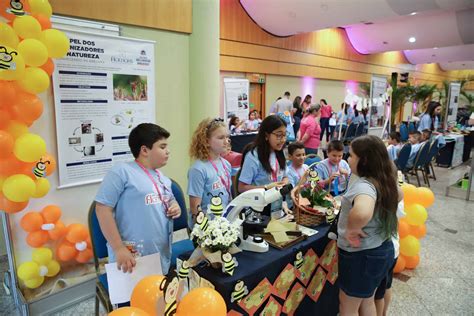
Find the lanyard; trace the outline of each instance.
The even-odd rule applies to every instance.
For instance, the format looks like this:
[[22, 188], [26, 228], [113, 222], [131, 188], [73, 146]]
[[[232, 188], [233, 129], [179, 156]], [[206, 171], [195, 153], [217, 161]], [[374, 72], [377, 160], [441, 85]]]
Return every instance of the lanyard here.
[[302, 173], [298, 172], [298, 170], [297, 169], [293, 167], [293, 165], [290, 166], [300, 178], [302, 177], [305, 171], [303, 167], [303, 165], [299, 170], [302, 170]]
[[[137, 165], [145, 172], [153, 184], [155, 188], [159, 198], [161, 202], [162, 202], [166, 212], [167, 211], [169, 207], [166, 201], [164, 200], [160, 189], [157, 183], [153, 177], [147, 169], [141, 163], [136, 160]], [[165, 191], [167, 190], [161, 179], [160, 173], [156, 170], [154, 170], [158, 178], [158, 180], [163, 187]]]
[[225, 173], [225, 178], [219, 174], [219, 171], [215, 163], [210, 159], [209, 160], [209, 161], [215, 170], [221, 182], [224, 186], [226, 190], [229, 195], [229, 197], [231, 196], [230, 187], [231, 180], [230, 179], [230, 172], [225, 166], [222, 160], [222, 158], [220, 158], [220, 161], [223, 169]]
[[[339, 193], [339, 177], [336, 177], [333, 181], [333, 191], [337, 196]], [[329, 160], [327, 160], [328, 176], [329, 177], [331, 176], [332, 172], [332, 165]], [[336, 172], [339, 172], [339, 164], [336, 165]], [[345, 178], [345, 176], [341, 175], [344, 179], [347, 183], [347, 181]]]
[[278, 182], [278, 173], [279, 165], [278, 160], [275, 154], [275, 166], [274, 170], [272, 167], [271, 178], [272, 182]]

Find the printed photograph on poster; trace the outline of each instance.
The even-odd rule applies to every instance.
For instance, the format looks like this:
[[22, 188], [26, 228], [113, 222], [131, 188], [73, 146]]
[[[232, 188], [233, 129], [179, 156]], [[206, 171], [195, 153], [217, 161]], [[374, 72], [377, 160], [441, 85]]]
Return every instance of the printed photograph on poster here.
[[147, 101], [147, 80], [146, 76], [142, 76], [122, 74], [113, 74], [113, 81], [114, 101]]
[[224, 101], [225, 117], [228, 119], [233, 116], [237, 116], [242, 120], [248, 119], [249, 107], [249, 82], [247, 79], [237, 78], [224, 78]]

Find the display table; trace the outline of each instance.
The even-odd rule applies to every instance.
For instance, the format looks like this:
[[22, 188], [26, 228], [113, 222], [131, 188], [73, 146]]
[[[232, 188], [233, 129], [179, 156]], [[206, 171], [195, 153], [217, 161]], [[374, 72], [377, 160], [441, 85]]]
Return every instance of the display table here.
[[[208, 266], [200, 266], [193, 268], [198, 275], [211, 283], [226, 301], [229, 315], [261, 315], [262, 311], [266, 308], [275, 312], [266, 315], [280, 315], [275, 311], [280, 310], [283, 316], [294, 311], [294, 315], [336, 315], [338, 311], [337, 258], [337, 246], [335, 241], [330, 241], [327, 237], [329, 227], [326, 225], [315, 228], [319, 233], [287, 249], [280, 250], [271, 247], [267, 253], [240, 252], [234, 256], [239, 262], [232, 276], [224, 274], [221, 270], [215, 269]], [[239, 303], [232, 299], [235, 286], [241, 279], [250, 293], [244, 296]], [[304, 259], [301, 265], [295, 262], [297, 253], [301, 251]], [[190, 254], [186, 254], [181, 259], [187, 259]]]
[[464, 135], [452, 134], [444, 136], [445, 142], [446, 140], [446, 145], [440, 149], [438, 156], [436, 160], [437, 165], [441, 167], [455, 167], [461, 165], [463, 161], [464, 147]]
[[254, 141], [258, 133], [254, 132], [253, 133], [239, 134], [235, 134], [230, 136], [231, 144], [232, 151], [242, 153], [245, 146], [250, 143]]

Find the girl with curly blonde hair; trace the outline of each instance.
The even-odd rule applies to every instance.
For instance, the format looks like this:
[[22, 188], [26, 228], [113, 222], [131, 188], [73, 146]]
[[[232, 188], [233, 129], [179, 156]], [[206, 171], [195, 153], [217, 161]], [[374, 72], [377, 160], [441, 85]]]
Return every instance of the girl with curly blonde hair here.
[[222, 216], [227, 205], [232, 198], [231, 193], [231, 164], [220, 156], [228, 150], [229, 140], [229, 133], [226, 125], [221, 118], [212, 119], [208, 118], [200, 122], [193, 135], [190, 150], [190, 155], [195, 161], [188, 172], [188, 192], [190, 203], [191, 212], [194, 218], [200, 208], [207, 213], [211, 213], [215, 216]]

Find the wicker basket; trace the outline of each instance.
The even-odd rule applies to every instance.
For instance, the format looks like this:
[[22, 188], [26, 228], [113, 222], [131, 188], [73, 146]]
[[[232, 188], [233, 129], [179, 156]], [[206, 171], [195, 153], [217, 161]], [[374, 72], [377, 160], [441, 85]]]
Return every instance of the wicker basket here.
[[[301, 194], [300, 193], [303, 187], [307, 182], [308, 174], [311, 169], [308, 169], [303, 175], [297, 185], [292, 196], [294, 203], [294, 210], [296, 218], [296, 222], [301, 225], [306, 226], [316, 226], [326, 222], [326, 213], [323, 213], [316, 209], [309, 207], [300, 205]], [[330, 195], [328, 196], [335, 202], [334, 198]], [[336, 205], [335, 203], [332, 204]]]

